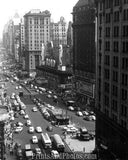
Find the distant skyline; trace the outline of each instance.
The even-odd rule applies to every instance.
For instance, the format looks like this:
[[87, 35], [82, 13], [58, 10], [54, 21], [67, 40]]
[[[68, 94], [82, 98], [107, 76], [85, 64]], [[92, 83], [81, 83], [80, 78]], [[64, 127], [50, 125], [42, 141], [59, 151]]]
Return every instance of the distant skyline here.
[[61, 16], [63, 16], [65, 18], [66, 22], [72, 21], [72, 14], [71, 14], [75, 5], [79, 0], [34, 0], [4, 0], [1, 2], [0, 9], [0, 39], [2, 38], [2, 34], [3, 32], [4, 26], [9, 20], [13, 18], [16, 12], [18, 13], [20, 17], [24, 16], [26, 13], [33, 9], [40, 9], [41, 11], [48, 10], [50, 11], [51, 15], [51, 20], [53, 20], [55, 22], [59, 21]]

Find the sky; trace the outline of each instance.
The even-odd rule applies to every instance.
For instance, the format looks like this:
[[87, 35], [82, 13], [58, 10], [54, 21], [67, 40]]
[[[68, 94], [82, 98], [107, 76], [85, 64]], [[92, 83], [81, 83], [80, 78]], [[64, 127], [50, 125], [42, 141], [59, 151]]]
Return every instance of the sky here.
[[72, 21], [72, 14], [73, 8], [78, 1], [79, 0], [2, 0], [0, 6], [0, 38], [2, 38], [2, 34], [4, 26], [9, 20], [10, 19], [13, 17], [16, 12], [22, 17], [24, 14], [28, 12], [32, 9], [40, 9], [41, 11], [48, 10], [50, 11], [51, 15], [51, 19], [55, 20], [53, 21], [55, 22], [59, 21], [60, 17], [63, 16], [65, 18], [66, 22], [71, 21]]

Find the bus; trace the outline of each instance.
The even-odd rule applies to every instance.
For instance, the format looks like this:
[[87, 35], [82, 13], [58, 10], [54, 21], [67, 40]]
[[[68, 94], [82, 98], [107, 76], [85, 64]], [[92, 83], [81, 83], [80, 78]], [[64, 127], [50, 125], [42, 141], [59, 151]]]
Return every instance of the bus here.
[[51, 136], [54, 147], [58, 150], [56, 151], [62, 151], [63, 152], [65, 148], [64, 142], [62, 140], [60, 136], [61, 135], [55, 134]]
[[42, 133], [41, 135], [41, 139], [43, 144], [46, 150], [46, 148], [52, 148], [52, 143], [50, 138], [48, 134], [46, 133]]

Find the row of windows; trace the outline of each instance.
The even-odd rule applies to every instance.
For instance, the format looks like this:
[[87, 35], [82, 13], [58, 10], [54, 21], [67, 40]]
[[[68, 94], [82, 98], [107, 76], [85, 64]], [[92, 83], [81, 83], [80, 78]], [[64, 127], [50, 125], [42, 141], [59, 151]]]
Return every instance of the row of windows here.
[[[111, 8], [112, 5], [115, 6], [119, 6], [120, 4], [120, 0], [115, 0], [114, 0], [112, 4], [112, 1], [113, 0], [106, 0], [105, 3], [105, 7], [106, 9]], [[123, 3], [124, 4], [128, 4], [128, 0], [121, 0]], [[104, 3], [100, 2], [99, 7], [101, 11], [102, 9], [102, 4]]]
[[[122, 64], [121, 68], [124, 70], [128, 70], [128, 58], [122, 58], [121, 63], [122, 61], [121, 65]], [[119, 62], [119, 60], [117, 56], [114, 56], [113, 59], [112, 64], [113, 62], [113, 67], [116, 67], [117, 69]], [[105, 55], [105, 59], [104, 63], [107, 65], [110, 65], [110, 59], [109, 55]]]
[[[121, 107], [120, 111], [120, 115], [124, 117], [127, 117], [128, 114], [128, 110], [126, 105], [122, 104], [121, 105], [120, 109]], [[111, 103], [111, 107], [113, 111], [118, 112], [118, 104], [117, 100], [113, 99], [112, 99]], [[104, 103], [106, 107], [107, 105], [108, 109], [110, 105], [110, 101], [109, 96], [105, 95], [104, 98]]]
[[[120, 0], [113, 0], [115, 1], [110, 0], [106, 0], [105, 3], [105, 7], [106, 9], [111, 7], [112, 5], [117, 6], [121, 5], [120, 4]], [[112, 4], [112, 2], [113, 2], [113, 3]]]
[[[106, 13], [105, 16], [105, 23], [110, 23], [111, 21], [118, 22], [120, 21], [120, 12], [118, 11], [114, 11], [113, 15], [110, 13]], [[128, 9], [124, 9], [123, 12], [123, 17], [122, 17], [124, 21], [128, 21]], [[99, 17], [99, 23], [102, 24], [103, 18], [103, 16], [100, 12]], [[112, 16], [113, 16], [113, 17], [112, 18]]]
[[[110, 42], [110, 41], [105, 41], [105, 51], [110, 51], [111, 45], [113, 48], [113, 52], [119, 52], [119, 41], [114, 41], [112, 46]], [[122, 44], [121, 48], [122, 46], [122, 51], [123, 53], [127, 53], [128, 51], [128, 41], [124, 41], [123, 40]], [[100, 38], [99, 43], [99, 51], [101, 51], [102, 46], [102, 42]]]
[[[124, 37], [128, 37], [128, 25], [123, 25], [122, 30], [122, 36]], [[119, 37], [119, 26], [114, 26], [113, 29], [113, 36], [115, 37]], [[106, 27], [105, 30], [105, 35], [106, 37], [110, 37], [111, 35], [111, 28], [110, 27]], [[101, 37], [102, 33], [102, 27], [100, 27], [99, 30], [99, 37]]]

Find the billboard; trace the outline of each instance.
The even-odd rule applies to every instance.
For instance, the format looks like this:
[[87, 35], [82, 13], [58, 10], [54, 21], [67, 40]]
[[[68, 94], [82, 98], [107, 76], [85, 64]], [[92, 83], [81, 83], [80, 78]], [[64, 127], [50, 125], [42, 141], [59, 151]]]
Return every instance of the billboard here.
[[95, 88], [95, 84], [90, 83], [82, 81], [77, 81], [77, 91], [82, 94], [83, 94], [92, 98], [94, 98]]

